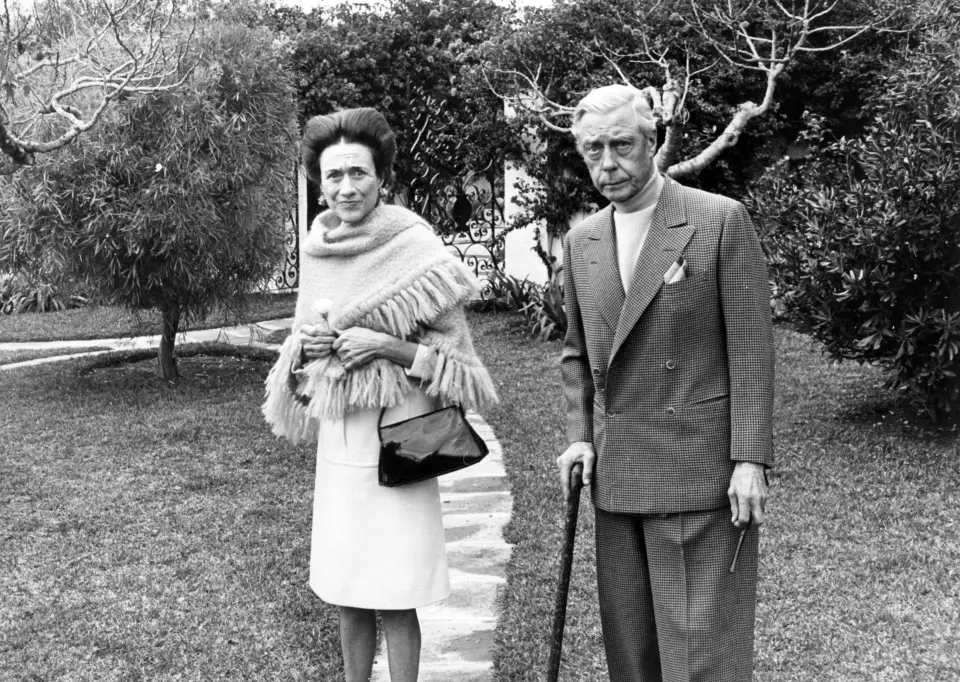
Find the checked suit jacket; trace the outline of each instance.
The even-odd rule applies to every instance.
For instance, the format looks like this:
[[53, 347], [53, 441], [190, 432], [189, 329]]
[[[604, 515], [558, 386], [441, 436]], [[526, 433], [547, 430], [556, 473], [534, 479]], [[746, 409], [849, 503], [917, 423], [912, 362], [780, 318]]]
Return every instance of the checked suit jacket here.
[[[655, 514], [714, 509], [728, 505], [727, 492], [735, 461], [749, 461], [771, 466], [774, 359], [769, 284], [765, 259], [746, 209], [735, 200], [685, 187], [667, 177], [626, 296], [618, 269], [611, 205], [588, 217], [569, 232], [564, 254], [564, 293], [568, 327], [561, 355], [561, 373], [567, 408], [567, 439], [593, 443], [597, 456], [592, 492], [596, 506], [611, 513]], [[687, 278], [667, 286], [663, 275], [681, 255], [687, 263]]]

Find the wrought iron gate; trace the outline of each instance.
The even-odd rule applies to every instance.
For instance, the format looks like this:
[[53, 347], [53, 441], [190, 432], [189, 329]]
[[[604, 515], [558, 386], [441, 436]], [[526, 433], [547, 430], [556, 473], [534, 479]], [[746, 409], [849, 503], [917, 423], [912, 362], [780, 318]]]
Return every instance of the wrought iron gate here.
[[417, 97], [412, 103], [418, 134], [411, 151], [415, 176], [406, 193], [407, 204], [429, 222], [447, 246], [471, 268], [482, 284], [481, 293], [485, 299], [491, 294], [490, 278], [504, 267], [504, 181], [502, 163], [491, 159], [482, 169], [463, 169], [463, 139], [457, 134], [461, 128], [446, 110], [445, 104], [430, 96]]
[[285, 224], [285, 257], [280, 267], [271, 280], [272, 288], [278, 291], [296, 289], [299, 284], [299, 272], [300, 268], [299, 257], [299, 232], [298, 207], [296, 204], [290, 208]]

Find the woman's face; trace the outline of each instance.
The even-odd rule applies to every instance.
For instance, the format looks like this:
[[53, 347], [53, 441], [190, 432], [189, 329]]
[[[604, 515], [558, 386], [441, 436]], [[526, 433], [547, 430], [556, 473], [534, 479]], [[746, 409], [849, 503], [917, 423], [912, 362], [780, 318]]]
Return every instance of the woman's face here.
[[343, 223], [355, 223], [366, 217], [377, 204], [381, 182], [376, 173], [373, 157], [369, 148], [362, 144], [341, 142], [328, 147], [320, 154], [321, 188], [324, 196], [331, 209]]

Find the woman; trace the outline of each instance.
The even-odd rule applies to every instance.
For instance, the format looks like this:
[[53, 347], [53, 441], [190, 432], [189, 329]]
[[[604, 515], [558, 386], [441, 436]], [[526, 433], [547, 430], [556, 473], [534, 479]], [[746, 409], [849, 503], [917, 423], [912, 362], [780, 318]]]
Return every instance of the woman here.
[[368, 682], [376, 647], [376, 612], [380, 613], [387, 643], [391, 681], [410, 682], [417, 680], [421, 634], [415, 608], [446, 598], [450, 593], [437, 479], [395, 488], [379, 487], [377, 473], [379, 449], [378, 420], [391, 424], [456, 402], [475, 411], [497, 400], [491, 379], [474, 352], [462, 305], [478, 291], [471, 272], [449, 253], [422, 218], [401, 207], [380, 202], [381, 190], [391, 178], [396, 148], [395, 137], [382, 114], [365, 107], [313, 118], [307, 123], [302, 143], [302, 162], [308, 177], [319, 184], [330, 209], [316, 217], [304, 246], [300, 287], [293, 330], [268, 378], [264, 412], [275, 433], [296, 441], [317, 438], [318, 446], [309, 585], [323, 600], [339, 606], [341, 642], [347, 682]]

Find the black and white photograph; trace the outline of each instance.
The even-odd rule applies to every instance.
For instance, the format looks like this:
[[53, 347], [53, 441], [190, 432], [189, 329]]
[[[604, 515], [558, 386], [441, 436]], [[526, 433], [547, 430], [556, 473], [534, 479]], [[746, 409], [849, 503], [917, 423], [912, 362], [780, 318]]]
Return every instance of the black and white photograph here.
[[0, 0], [0, 682], [957, 682], [960, 678], [960, 0]]

